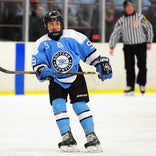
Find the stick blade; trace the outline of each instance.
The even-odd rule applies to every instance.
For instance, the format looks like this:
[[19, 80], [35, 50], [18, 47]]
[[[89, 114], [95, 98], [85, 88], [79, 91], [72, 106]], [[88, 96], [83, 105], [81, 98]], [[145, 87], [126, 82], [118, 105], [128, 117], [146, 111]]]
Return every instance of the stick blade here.
[[11, 74], [37, 74], [35, 72], [31, 71], [13, 71], [5, 69], [0, 66], [0, 71], [4, 73]]

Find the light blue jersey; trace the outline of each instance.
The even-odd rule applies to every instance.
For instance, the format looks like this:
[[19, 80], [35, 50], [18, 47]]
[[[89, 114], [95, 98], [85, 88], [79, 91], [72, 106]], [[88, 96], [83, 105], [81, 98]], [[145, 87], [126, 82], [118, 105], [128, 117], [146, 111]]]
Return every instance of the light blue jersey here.
[[[100, 55], [96, 48], [93, 45], [89, 39], [84, 35], [74, 30], [70, 29], [66, 30], [63, 30], [63, 34], [62, 35], [58, 41], [53, 40], [49, 38], [47, 34], [38, 39], [35, 43], [35, 44], [32, 57], [32, 66], [34, 71], [36, 72], [39, 67], [43, 66], [51, 68], [52, 72], [77, 72], [78, 70], [79, 65], [80, 61], [81, 60], [86, 63], [91, 65], [92, 61]], [[65, 84], [71, 84], [75, 80], [77, 76], [76, 75], [62, 74], [53, 74], [54, 80], [56, 82], [63, 87], [65, 88], [68, 86]]]

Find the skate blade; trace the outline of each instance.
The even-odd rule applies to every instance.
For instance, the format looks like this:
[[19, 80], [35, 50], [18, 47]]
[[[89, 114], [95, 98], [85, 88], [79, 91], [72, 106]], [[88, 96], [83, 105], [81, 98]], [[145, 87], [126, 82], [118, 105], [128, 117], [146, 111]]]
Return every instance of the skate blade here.
[[103, 150], [100, 145], [95, 145], [97, 146], [90, 146], [86, 148], [88, 151], [88, 152], [95, 153], [103, 152]]
[[79, 152], [79, 150], [77, 146], [75, 145], [72, 145], [68, 146], [61, 146], [60, 149], [64, 152]]

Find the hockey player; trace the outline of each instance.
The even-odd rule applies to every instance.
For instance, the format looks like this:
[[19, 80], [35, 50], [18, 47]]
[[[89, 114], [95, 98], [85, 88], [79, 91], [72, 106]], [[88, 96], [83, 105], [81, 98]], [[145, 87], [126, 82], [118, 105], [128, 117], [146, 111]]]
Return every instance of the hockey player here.
[[[86, 83], [83, 75], [69, 74], [62, 74], [65, 72], [81, 72], [82, 70], [79, 64], [81, 60], [88, 64], [96, 67], [97, 72], [99, 72], [99, 78], [103, 81], [112, 77], [112, 70], [107, 57], [101, 57], [97, 50], [89, 40], [86, 36], [72, 29], [64, 30], [64, 24], [63, 19], [61, 15], [58, 11], [53, 11], [47, 13], [44, 18], [44, 22], [48, 33], [40, 38], [35, 42], [34, 51], [32, 57], [32, 66], [34, 71], [37, 72], [36, 77], [41, 81], [48, 80], [50, 81], [49, 88], [50, 103], [51, 103], [58, 128], [62, 137], [62, 141], [58, 145], [59, 148], [64, 151], [78, 151], [77, 143], [72, 134], [69, 117], [67, 113], [66, 102], [67, 104], [67, 97], [69, 94], [71, 104], [74, 111], [78, 117], [87, 139], [87, 143], [85, 145], [86, 149], [91, 152], [101, 152], [100, 142], [94, 131], [94, 126], [93, 117], [90, 112], [90, 109], [86, 103], [90, 100], [89, 99]], [[61, 74], [53, 74], [53, 72], [61, 72]]]

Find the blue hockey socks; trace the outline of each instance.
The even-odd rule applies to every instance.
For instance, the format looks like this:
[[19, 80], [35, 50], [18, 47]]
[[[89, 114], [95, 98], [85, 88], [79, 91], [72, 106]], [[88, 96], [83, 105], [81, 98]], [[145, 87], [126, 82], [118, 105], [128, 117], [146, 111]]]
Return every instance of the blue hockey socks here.
[[85, 102], [75, 102], [77, 103], [73, 103], [73, 109], [74, 111], [77, 115], [79, 119], [81, 125], [84, 130], [85, 134], [87, 135], [93, 132], [94, 132], [94, 125], [93, 118], [90, 112], [90, 110], [88, 106]]
[[60, 131], [61, 135], [65, 134], [66, 132], [70, 131], [70, 127], [69, 118], [67, 113], [66, 104], [66, 100], [62, 98], [58, 98], [54, 100], [53, 99], [52, 104], [53, 110], [57, 125]]

